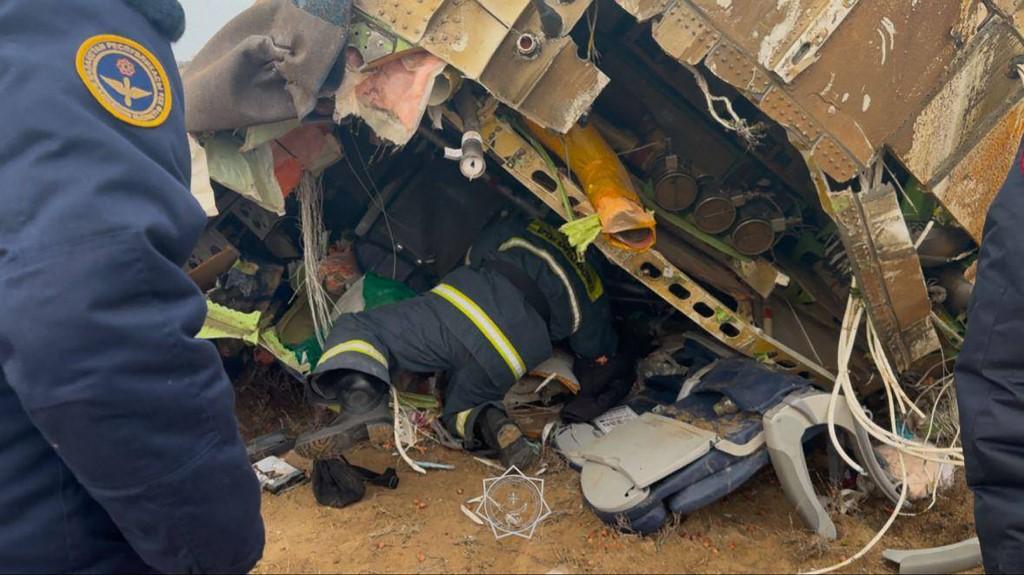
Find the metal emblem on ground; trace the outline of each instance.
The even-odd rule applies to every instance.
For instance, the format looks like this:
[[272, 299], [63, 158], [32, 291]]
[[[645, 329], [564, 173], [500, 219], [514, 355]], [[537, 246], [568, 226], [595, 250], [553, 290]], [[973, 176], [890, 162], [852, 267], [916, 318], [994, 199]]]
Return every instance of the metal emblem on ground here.
[[484, 492], [475, 512], [491, 526], [497, 540], [514, 535], [528, 539], [532, 537], [537, 526], [552, 513], [550, 508], [544, 498], [544, 479], [527, 477], [514, 465], [501, 476], [483, 480]]

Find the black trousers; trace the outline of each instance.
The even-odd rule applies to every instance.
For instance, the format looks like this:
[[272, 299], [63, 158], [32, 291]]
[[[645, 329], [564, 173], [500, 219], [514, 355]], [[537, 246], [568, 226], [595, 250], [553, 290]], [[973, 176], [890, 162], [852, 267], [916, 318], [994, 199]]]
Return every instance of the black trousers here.
[[[501, 402], [507, 392], [507, 386], [496, 384], [440, 317], [438, 307], [451, 305], [438, 297], [429, 294], [378, 308], [370, 311], [342, 316], [335, 325], [327, 349], [331, 349], [331, 343], [356, 340], [370, 344], [388, 359], [388, 369], [392, 371], [398, 369], [421, 373], [444, 371], [449, 375], [445, 392], [442, 420], [452, 432], [458, 431], [455, 422], [459, 413], [484, 405]], [[351, 369], [368, 372], [363, 366], [368, 361], [358, 353], [331, 360], [330, 369]], [[375, 369], [369, 374], [379, 376]]]

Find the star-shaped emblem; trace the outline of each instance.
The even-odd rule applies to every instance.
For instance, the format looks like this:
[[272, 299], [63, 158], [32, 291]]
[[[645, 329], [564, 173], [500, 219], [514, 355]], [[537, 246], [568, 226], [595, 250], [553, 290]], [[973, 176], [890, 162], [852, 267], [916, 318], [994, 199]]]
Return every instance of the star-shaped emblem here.
[[490, 525], [496, 539], [500, 539], [514, 535], [528, 539], [532, 537], [538, 525], [552, 513], [544, 497], [544, 479], [527, 477], [517, 467], [513, 466], [500, 476], [483, 480], [483, 494], [476, 508], [476, 514]]

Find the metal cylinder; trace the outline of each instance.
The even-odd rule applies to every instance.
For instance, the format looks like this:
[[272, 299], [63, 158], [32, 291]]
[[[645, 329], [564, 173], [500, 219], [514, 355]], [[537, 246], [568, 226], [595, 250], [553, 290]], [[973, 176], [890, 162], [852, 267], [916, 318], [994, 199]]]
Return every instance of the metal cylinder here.
[[760, 255], [773, 247], [776, 237], [770, 221], [755, 218], [742, 221], [737, 225], [732, 234], [731, 243], [742, 255], [752, 256]]
[[667, 211], [680, 212], [689, 208], [697, 198], [700, 189], [697, 180], [680, 162], [677, 156], [672, 155], [658, 157], [653, 163], [651, 172], [654, 180], [654, 198], [656, 203]]
[[700, 230], [710, 234], [718, 234], [727, 231], [736, 221], [737, 211], [732, 199], [727, 193], [715, 188], [704, 188], [700, 193], [693, 212], [694, 222]]
[[738, 222], [731, 234], [731, 242], [738, 252], [747, 256], [757, 256], [769, 250], [775, 245], [776, 233], [773, 222], [785, 217], [770, 201], [763, 199], [753, 199], [746, 202], [738, 211]]

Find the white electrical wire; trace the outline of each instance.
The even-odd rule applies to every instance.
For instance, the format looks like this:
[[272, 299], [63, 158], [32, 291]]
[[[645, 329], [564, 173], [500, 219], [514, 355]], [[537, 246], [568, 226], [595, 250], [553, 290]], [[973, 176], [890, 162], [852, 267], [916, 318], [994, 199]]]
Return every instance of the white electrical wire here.
[[929, 220], [929, 221], [924, 229], [917, 239], [914, 245], [915, 250], [919, 249], [929, 234], [932, 230], [935, 224], [935, 219]]
[[816, 347], [810, 337], [799, 315], [793, 305], [789, 301], [788, 299], [782, 298], [783, 300], [789, 308], [794, 317], [805, 340], [818, 363], [822, 365], [825, 363], [817, 352]]
[[320, 345], [324, 346], [333, 323], [331, 318], [332, 302], [322, 284], [321, 265], [326, 256], [329, 239], [329, 234], [325, 227], [323, 216], [323, 188], [320, 179], [307, 172], [303, 176], [298, 187], [297, 195], [300, 206], [305, 290], [310, 308], [315, 334]]
[[861, 475], [865, 474], [863, 468], [846, 452], [838, 438], [836, 431], [835, 418], [835, 410], [838, 403], [840, 390], [844, 388], [843, 379], [849, 379], [848, 363], [854, 346], [856, 329], [860, 321], [864, 309], [857, 305], [851, 293], [844, 316], [839, 338], [839, 347], [837, 353], [837, 364], [840, 368], [837, 374], [836, 381], [833, 387], [827, 414], [827, 425], [830, 438], [838, 454], [847, 464]]
[[879, 367], [880, 371], [884, 370], [883, 379], [887, 378], [892, 389], [895, 391], [897, 400], [901, 403], [901, 413], [905, 415], [908, 408], [923, 419], [927, 417], [915, 404], [909, 397], [901, 385], [885, 353], [883, 344], [870, 320], [867, 325], [869, 346], [872, 356], [875, 360], [875, 364]]
[[[353, 146], [364, 174], [374, 192], [371, 194], [369, 189], [363, 183], [362, 178], [357, 176], [357, 180], [377, 206], [381, 212], [392, 246], [392, 250], [393, 266], [391, 279], [397, 280], [398, 250], [397, 244], [391, 222], [390, 216], [387, 210], [385, 200], [372, 175], [367, 164], [363, 158], [361, 151], [357, 142]], [[355, 175], [355, 170], [348, 158], [348, 154], [344, 154], [351, 170]]]
[[902, 453], [898, 453], [903, 472], [903, 477], [901, 493], [892, 513], [887, 521], [874, 537], [857, 553], [845, 560], [829, 567], [803, 573], [803, 575], [818, 575], [828, 573], [850, 565], [864, 556], [882, 539], [894, 523], [907, 499], [908, 489], [908, 475], [904, 459]]
[[[369, 180], [373, 190], [365, 184], [361, 176], [357, 171], [349, 156], [347, 148], [344, 149], [343, 157], [353, 176], [365, 193], [369, 199], [377, 208], [381, 212], [391, 245], [393, 266], [391, 279], [397, 279], [398, 248], [390, 217], [384, 200], [377, 187], [364, 162], [362, 165], [364, 173]], [[353, 147], [357, 152], [359, 158], [362, 158], [361, 152], [359, 152], [358, 143], [354, 142]]]
[[426, 470], [415, 462], [407, 453], [401, 437], [400, 430], [401, 419], [400, 402], [398, 393], [394, 386], [390, 386], [393, 411], [393, 431], [395, 446], [401, 457], [413, 470], [421, 474], [426, 474]]
[[[757, 146], [762, 136], [761, 131], [757, 125], [752, 125], [746, 120], [738, 115], [734, 108], [730, 99], [726, 97], [712, 95], [706, 79], [697, 67], [682, 61], [682, 66], [693, 75], [698, 86], [705, 98], [708, 111], [712, 118], [719, 124], [728, 130], [735, 132], [751, 147]], [[725, 108], [728, 118], [722, 118], [715, 106], [716, 102], [721, 103]]]
[[[858, 313], [845, 315], [843, 328], [844, 332], [851, 333], [851, 337], [843, 338], [843, 347], [839, 351], [839, 367], [836, 384], [842, 386], [843, 395], [855, 420], [871, 436], [883, 444], [889, 445], [910, 455], [941, 463], [948, 462], [962, 467], [962, 450], [955, 448], [940, 448], [904, 438], [896, 431], [885, 430], [870, 419], [858, 401], [849, 374], [849, 361], [855, 342], [858, 323], [854, 323], [854, 317], [859, 323], [860, 313], [864, 309], [859, 299], [851, 297], [847, 307], [852, 306]], [[874, 358], [881, 374], [887, 390], [895, 389], [899, 384], [892, 374], [891, 366], [881, 365], [885, 361], [884, 354], [875, 354]], [[833, 397], [838, 400], [838, 393], [833, 393]], [[835, 437], [834, 431], [830, 431], [830, 437]]]
[[[827, 420], [830, 438], [836, 450], [845, 462], [862, 474], [861, 469], [844, 450], [835, 431], [835, 410], [841, 390], [856, 423], [873, 438], [896, 449], [902, 470], [902, 483], [900, 496], [888, 520], [878, 532], [858, 553], [843, 561], [827, 568], [811, 571], [807, 575], [825, 574], [845, 567], [866, 555], [886, 534], [902, 511], [907, 500], [909, 481], [905, 455], [946, 465], [963, 466], [963, 450], [956, 447], [959, 437], [959, 428], [948, 449], [928, 444], [939, 403], [952, 382], [947, 382], [937, 395], [929, 417], [912, 401], [903, 389], [884, 351], [884, 347], [869, 317], [867, 324], [869, 350], [882, 379], [889, 410], [889, 430], [880, 427], [870, 419], [858, 401], [850, 378], [849, 365], [864, 309], [863, 304], [852, 288], [844, 316], [837, 350], [838, 368], [836, 382], [831, 395]], [[924, 442], [905, 439], [898, 430], [896, 408], [905, 416], [910, 410], [928, 421], [930, 431]], [[936, 500], [941, 471], [940, 466], [933, 489], [931, 509]], [[934, 370], [934, 366], [926, 373], [926, 377]], [[944, 357], [940, 365], [946, 366]]]

